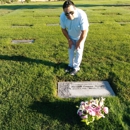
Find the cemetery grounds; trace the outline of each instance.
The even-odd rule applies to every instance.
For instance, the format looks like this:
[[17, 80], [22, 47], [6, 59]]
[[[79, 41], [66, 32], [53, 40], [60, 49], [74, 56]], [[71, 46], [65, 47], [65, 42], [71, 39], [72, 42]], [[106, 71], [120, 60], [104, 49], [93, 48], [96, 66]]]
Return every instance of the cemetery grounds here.
[[[68, 47], [67, 42], [61, 31], [59, 23], [59, 18], [62, 11], [62, 7], [63, 1], [53, 2], [45, 2], [19, 3], [6, 4], [0, 5], [0, 130], [129, 130], [130, 128], [130, 52], [130, 0], [107, 0], [103, 1], [99, 0], [77, 0], [73, 2], [77, 5], [76, 6], [82, 9], [87, 13], [90, 25], [87, 39], [85, 43], [84, 53], [80, 71], [75, 77], [68, 74], [65, 74], [64, 69], [68, 63]], [[91, 99], [91, 97], [83, 98], [72, 98], [62, 99], [57, 96], [57, 82], [74, 81], [102, 81], [105, 80], [109, 82], [116, 95], [117, 96], [106, 97], [105, 103], [109, 108], [109, 113], [106, 117], [95, 122], [88, 126], [81, 122], [77, 114], [77, 109], [76, 107], [81, 101]], [[30, 40], [23, 43], [23, 40]], [[19, 39], [21, 43], [17, 43]]]

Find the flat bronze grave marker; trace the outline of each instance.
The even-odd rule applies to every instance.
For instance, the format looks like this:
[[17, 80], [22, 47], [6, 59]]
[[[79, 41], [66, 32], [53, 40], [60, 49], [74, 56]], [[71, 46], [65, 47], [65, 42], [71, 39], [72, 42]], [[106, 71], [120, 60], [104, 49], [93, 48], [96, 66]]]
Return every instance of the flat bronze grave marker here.
[[16, 28], [29, 28], [33, 26], [28, 26], [24, 25], [26, 26], [22, 25], [24, 26], [20, 25], [22, 26], [14, 25], [11, 27]]
[[48, 26], [59, 26], [61, 24], [55, 23], [53, 24], [45, 24]]
[[121, 25], [130, 24], [130, 21], [125, 22], [121, 21], [123, 22], [116, 22], [119, 23]]
[[35, 41], [33, 40], [12, 40], [13, 45], [14, 44], [18, 44], [22, 43], [26, 44], [27, 43], [33, 43]]
[[103, 22], [90, 22], [90, 24], [103, 24]]
[[29, 28], [33, 26], [32, 24], [27, 24], [23, 25], [25, 24], [21, 25], [17, 24], [12, 24], [12, 27], [15, 28]]
[[115, 94], [112, 89], [108, 82], [106, 81], [85, 81], [83, 82], [58, 82], [58, 96], [62, 98], [68, 98], [83, 97], [99, 97], [104, 96], [102, 97], [111, 96], [115, 96]]

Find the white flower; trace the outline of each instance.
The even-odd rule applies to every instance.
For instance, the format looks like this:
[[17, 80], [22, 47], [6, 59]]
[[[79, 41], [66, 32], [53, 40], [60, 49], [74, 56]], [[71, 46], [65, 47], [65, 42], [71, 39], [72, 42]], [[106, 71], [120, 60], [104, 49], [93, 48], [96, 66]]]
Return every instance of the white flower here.
[[99, 102], [99, 106], [101, 106], [101, 108], [104, 104], [105, 98], [101, 97], [101, 98]]

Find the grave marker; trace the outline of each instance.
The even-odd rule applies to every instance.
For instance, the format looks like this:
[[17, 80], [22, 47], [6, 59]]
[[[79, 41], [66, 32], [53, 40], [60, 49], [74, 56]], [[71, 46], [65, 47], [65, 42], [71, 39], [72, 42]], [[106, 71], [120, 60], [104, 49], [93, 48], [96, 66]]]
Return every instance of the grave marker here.
[[104, 96], [102, 97], [111, 96], [115, 96], [115, 94], [107, 81], [85, 81], [83, 82], [58, 82], [58, 96], [62, 98], [67, 98], [82, 97], [97, 97]]
[[14, 44], [27, 43], [33, 43], [35, 41], [33, 40], [12, 40], [13, 45]]
[[55, 23], [50, 24], [52, 23], [48, 24], [45, 25], [49, 26], [59, 26], [61, 24]]

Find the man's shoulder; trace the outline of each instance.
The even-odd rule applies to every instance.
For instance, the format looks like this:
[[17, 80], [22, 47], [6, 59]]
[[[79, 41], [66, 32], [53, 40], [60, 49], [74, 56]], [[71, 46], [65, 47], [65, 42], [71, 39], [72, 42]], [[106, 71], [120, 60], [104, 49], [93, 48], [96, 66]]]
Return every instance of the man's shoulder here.
[[62, 12], [60, 16], [61, 19], [64, 19], [65, 17], [64, 12]]
[[82, 16], [83, 14], [83, 16], [86, 15], [85, 11], [84, 11], [81, 9], [77, 8], [77, 11], [78, 15]]

